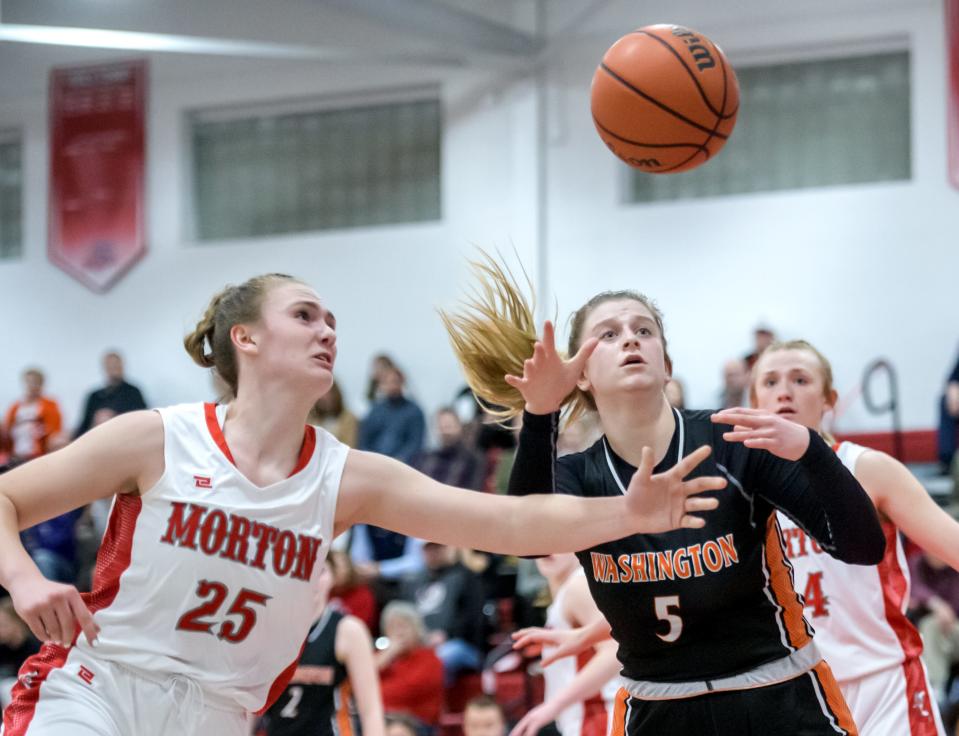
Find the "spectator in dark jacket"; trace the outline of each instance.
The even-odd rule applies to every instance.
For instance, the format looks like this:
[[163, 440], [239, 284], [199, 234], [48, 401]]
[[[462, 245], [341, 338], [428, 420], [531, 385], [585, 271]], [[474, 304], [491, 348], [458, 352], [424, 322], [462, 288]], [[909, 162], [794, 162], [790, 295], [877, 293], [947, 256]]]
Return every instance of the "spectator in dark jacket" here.
[[140, 389], [124, 380], [124, 366], [122, 357], [116, 351], [109, 351], [103, 357], [103, 368], [107, 381], [104, 387], [94, 390], [87, 396], [82, 419], [73, 436], [78, 437], [88, 431], [94, 424], [94, 418], [98, 411], [105, 409], [112, 411], [113, 415], [146, 408], [146, 404]]
[[478, 576], [458, 561], [455, 548], [427, 541], [422, 548], [426, 569], [405, 584], [403, 597], [413, 602], [422, 618], [427, 631], [427, 642], [435, 647], [437, 655], [442, 660], [446, 685], [452, 684], [459, 671], [479, 669], [481, 664], [483, 625], [483, 586]]
[[439, 445], [437, 449], [421, 453], [414, 459], [414, 466], [425, 474], [442, 483], [475, 490], [483, 490], [486, 474], [485, 458], [465, 444], [463, 424], [453, 409], [449, 407], [443, 407], [435, 414], [435, 424]]

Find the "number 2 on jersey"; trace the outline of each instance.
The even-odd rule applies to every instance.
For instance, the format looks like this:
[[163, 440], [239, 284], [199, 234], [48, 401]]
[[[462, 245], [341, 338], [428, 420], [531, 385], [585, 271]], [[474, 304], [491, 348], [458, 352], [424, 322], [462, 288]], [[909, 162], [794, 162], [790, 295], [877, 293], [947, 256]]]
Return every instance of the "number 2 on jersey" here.
[[[196, 596], [208, 599], [200, 605], [188, 611], [181, 616], [176, 626], [178, 630], [212, 633], [212, 627], [218, 622], [209, 620], [202, 620], [202, 617], [213, 616], [219, 611], [229, 592], [228, 587], [221, 582], [202, 580], [197, 585]], [[235, 643], [242, 642], [249, 634], [257, 620], [256, 610], [251, 608], [249, 604], [265, 605], [270, 596], [243, 588], [237, 595], [225, 615], [239, 616], [240, 621], [238, 625], [229, 619], [221, 622], [216, 637]]]
[[668, 622], [669, 626], [669, 630], [666, 634], [656, 633], [659, 638], [668, 643], [674, 642], [680, 637], [683, 627], [683, 619], [678, 615], [669, 611], [670, 607], [674, 607], [678, 610], [680, 606], [678, 594], [673, 596], [659, 596], [654, 598], [654, 603], [656, 615], [658, 619]]
[[806, 587], [803, 596], [805, 602], [804, 607], [812, 609], [812, 614], [813, 618], [823, 617], [829, 615], [828, 607], [829, 599], [823, 592], [822, 587], [822, 579], [823, 573], [820, 571], [809, 573]]

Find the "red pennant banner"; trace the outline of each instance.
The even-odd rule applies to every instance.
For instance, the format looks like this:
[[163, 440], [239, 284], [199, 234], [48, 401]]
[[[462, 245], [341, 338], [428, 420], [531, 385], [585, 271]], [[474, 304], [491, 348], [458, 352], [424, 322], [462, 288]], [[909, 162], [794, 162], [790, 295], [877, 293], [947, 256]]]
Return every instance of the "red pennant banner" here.
[[945, 0], [948, 69], [947, 74], [948, 91], [947, 95], [948, 157], [949, 179], [953, 187], [959, 189], [959, 0]]
[[144, 233], [145, 122], [146, 61], [136, 61], [92, 66], [53, 69], [50, 81], [50, 172], [48, 253], [50, 260], [92, 290], [104, 293], [147, 252]]

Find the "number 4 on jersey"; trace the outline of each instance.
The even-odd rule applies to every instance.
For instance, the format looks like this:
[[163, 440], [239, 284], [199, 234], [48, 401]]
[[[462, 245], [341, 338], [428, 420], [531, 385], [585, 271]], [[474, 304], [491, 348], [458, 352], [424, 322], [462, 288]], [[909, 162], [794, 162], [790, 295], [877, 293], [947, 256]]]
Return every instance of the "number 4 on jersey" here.
[[828, 607], [829, 601], [828, 597], [824, 595], [822, 588], [822, 579], [823, 573], [820, 571], [809, 573], [807, 584], [803, 595], [804, 601], [804, 607], [812, 609], [812, 617], [817, 618], [829, 615]]

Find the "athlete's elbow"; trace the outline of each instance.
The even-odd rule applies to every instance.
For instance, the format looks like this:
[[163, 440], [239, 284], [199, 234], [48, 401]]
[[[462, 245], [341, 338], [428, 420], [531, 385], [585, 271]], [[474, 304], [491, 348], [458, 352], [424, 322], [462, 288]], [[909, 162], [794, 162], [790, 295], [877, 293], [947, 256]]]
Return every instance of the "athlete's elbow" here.
[[871, 533], [859, 536], [854, 543], [846, 546], [842, 553], [835, 556], [848, 564], [868, 566], [878, 565], [882, 561], [885, 554], [886, 546], [885, 538], [879, 528], [879, 534]]

